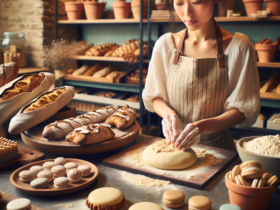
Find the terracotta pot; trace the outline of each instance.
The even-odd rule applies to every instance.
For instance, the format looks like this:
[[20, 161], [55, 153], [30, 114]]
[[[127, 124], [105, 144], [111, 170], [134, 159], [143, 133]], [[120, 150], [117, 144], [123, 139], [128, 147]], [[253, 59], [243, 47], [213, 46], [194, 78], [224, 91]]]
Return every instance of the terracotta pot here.
[[101, 19], [107, 2], [97, 3], [99, 2], [84, 2], [84, 7], [87, 19], [90, 20]]
[[228, 0], [224, 1], [225, 3], [224, 7], [220, 8], [219, 9], [219, 14], [218, 16], [222, 17], [226, 17], [227, 13], [227, 10], [232, 10], [234, 9], [235, 1], [236, 0]]
[[83, 3], [73, 2], [65, 2], [65, 10], [67, 13], [68, 20], [74, 20], [81, 19], [83, 10]]
[[165, 3], [156, 3], [156, 8], [159, 10], [167, 10], [166, 7]]
[[246, 11], [248, 17], [251, 17], [251, 14], [257, 14], [258, 9], [259, 10], [262, 10], [263, 0], [242, 0], [242, 1], [244, 4]]
[[266, 2], [267, 9], [268, 7], [271, 11], [271, 15], [276, 16], [280, 16], [280, 0], [264, 0], [265, 4]]
[[274, 192], [275, 194], [277, 184], [274, 186], [265, 187], [259, 188], [252, 187], [239, 185], [231, 181], [230, 181], [228, 177], [229, 173], [227, 173], [225, 177], [225, 183], [228, 189], [229, 193], [230, 204], [234, 204], [239, 206], [243, 210], [265, 210], [268, 208], [271, 197]]
[[257, 52], [260, 64], [261, 63], [272, 62], [273, 60], [274, 55], [277, 50], [278, 46], [279, 45], [265, 44], [255, 44], [255, 49]]
[[[140, 0], [132, 0], [131, 5], [132, 11], [134, 18], [135, 19], [140, 20]], [[147, 10], [148, 2], [147, 0], [143, 0], [143, 19], [147, 19]], [[153, 0], [151, 0], [151, 10], [153, 10], [155, 6], [155, 4]]]
[[129, 18], [130, 15], [131, 3], [123, 2], [124, 1], [120, 1], [118, 2], [113, 2], [112, 5], [114, 13], [115, 19], [122, 19]]

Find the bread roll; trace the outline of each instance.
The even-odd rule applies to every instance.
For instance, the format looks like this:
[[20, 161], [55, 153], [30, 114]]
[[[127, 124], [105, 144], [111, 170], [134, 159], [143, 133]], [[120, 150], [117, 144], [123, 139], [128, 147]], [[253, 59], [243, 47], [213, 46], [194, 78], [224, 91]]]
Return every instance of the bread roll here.
[[86, 72], [89, 68], [89, 66], [87, 65], [83, 65], [82, 67], [76, 70], [71, 74], [74, 75], [81, 75]]
[[91, 76], [96, 72], [105, 67], [106, 67], [106, 64], [97, 64], [95, 65], [89, 69], [84, 73], [82, 74], [86, 76]]

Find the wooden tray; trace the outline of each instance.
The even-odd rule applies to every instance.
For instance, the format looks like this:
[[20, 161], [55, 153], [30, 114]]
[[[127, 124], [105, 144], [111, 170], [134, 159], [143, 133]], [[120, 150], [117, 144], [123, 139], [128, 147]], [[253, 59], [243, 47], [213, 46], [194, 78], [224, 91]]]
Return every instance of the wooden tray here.
[[17, 166], [23, 166], [27, 164], [29, 164], [36, 161], [45, 159], [45, 155], [44, 153], [37, 150], [19, 145], [18, 146], [18, 151], [19, 155], [18, 157], [0, 165], [0, 171], [6, 170]]
[[58, 154], [90, 154], [101, 153], [117, 149], [126, 145], [134, 141], [138, 135], [139, 131], [139, 124], [136, 120], [131, 126], [124, 130], [119, 130], [116, 128], [111, 128], [115, 133], [115, 137], [116, 138], [90, 145], [77, 145], [66, 141], [65, 139], [57, 141], [50, 141], [42, 137], [42, 132], [45, 125], [44, 124], [40, 124], [20, 134], [24, 143], [33, 148], [46, 152]]
[[[209, 183], [225, 168], [238, 157], [238, 153], [235, 151], [212, 147], [198, 144], [191, 148], [200, 150], [204, 149], [208, 152], [217, 155], [221, 156], [222, 162], [218, 164], [210, 166], [203, 166], [206, 168], [199, 167], [193, 170], [191, 166], [190, 169], [178, 170], [168, 170], [156, 169], [152, 167], [146, 165], [141, 167], [137, 167], [133, 160], [133, 155], [136, 152], [141, 155], [146, 147], [153, 143], [162, 139], [157, 137], [147, 136], [146, 140], [103, 160], [103, 165], [130, 172], [145, 175], [154, 178], [168, 180], [174, 183], [198, 189], [202, 189]], [[194, 174], [194, 177], [189, 177]]]
[[43, 189], [35, 189], [31, 187], [30, 183], [25, 183], [19, 180], [19, 173], [24, 170], [29, 170], [31, 166], [38, 165], [43, 165], [44, 162], [49, 161], [54, 161], [54, 159], [48, 159], [29, 164], [22, 167], [13, 172], [11, 176], [10, 177], [10, 182], [17, 188], [28, 194], [30, 194], [40, 196], [53, 196], [69, 194], [75, 192], [79, 191], [87, 187], [93, 183], [97, 177], [99, 172], [98, 173], [98, 168], [93, 164], [87, 161], [76, 159], [66, 158], [67, 162], [74, 162], [78, 164], [79, 165], [87, 165], [91, 167], [91, 174], [87, 177], [82, 177], [82, 178], [79, 182], [75, 183], [70, 183], [70, 187], [62, 189], [58, 189], [54, 188], [53, 183], [53, 181], [49, 183], [49, 188]]
[[[3, 198], [1, 202], [0, 203], [0, 210], [6, 210], [6, 207], [9, 202], [13, 200], [18, 198], [18, 197], [11, 195], [2, 191], [0, 192], [3, 194]], [[42, 208], [35, 205], [31, 204], [31, 209], [29, 210], [46, 210]], [[32, 204], [32, 201], [31, 202]]]

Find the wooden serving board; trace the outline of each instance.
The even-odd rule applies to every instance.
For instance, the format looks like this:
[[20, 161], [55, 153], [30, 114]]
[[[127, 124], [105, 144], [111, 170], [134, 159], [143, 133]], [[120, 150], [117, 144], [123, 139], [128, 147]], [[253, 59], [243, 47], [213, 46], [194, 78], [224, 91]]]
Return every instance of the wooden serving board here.
[[0, 165], [0, 171], [6, 170], [17, 166], [23, 166], [25, 165], [36, 161], [45, 159], [45, 153], [41, 152], [37, 150], [19, 145], [18, 146], [18, 151], [19, 155], [18, 157]]
[[[9, 202], [13, 200], [18, 198], [18, 197], [11, 195], [7, 193], [1, 191], [1, 192], [3, 195], [2, 201], [0, 203], [0, 210], [6, 210], [6, 207]], [[31, 210], [46, 210], [42, 208], [35, 205], [31, 204]], [[31, 202], [32, 204], [32, 201]]]
[[212, 180], [225, 168], [238, 157], [238, 153], [235, 151], [229, 150], [203, 145], [198, 144], [192, 147], [195, 150], [206, 150], [206, 153], [214, 154], [218, 158], [222, 160], [222, 162], [215, 165], [201, 166], [201, 158], [198, 159], [194, 166], [183, 170], [168, 170], [158, 169], [145, 165], [141, 167], [137, 167], [135, 161], [132, 159], [137, 155], [141, 157], [143, 152], [146, 147], [155, 142], [163, 139], [157, 137], [147, 136], [146, 140], [103, 160], [103, 165], [130, 172], [145, 175], [154, 178], [168, 180], [174, 183], [198, 189], [202, 189]]
[[115, 138], [105, 141], [93, 144], [87, 145], [77, 145], [67, 141], [64, 139], [56, 141], [50, 141], [42, 136], [42, 132], [44, 128], [45, 124], [40, 124], [20, 134], [24, 143], [33, 148], [46, 152], [58, 154], [90, 154], [101, 153], [117, 149], [126, 145], [134, 141], [139, 133], [139, 128], [140, 128], [139, 124], [136, 120], [132, 125], [124, 130], [120, 130], [116, 128], [112, 127], [112, 129], [115, 134]]

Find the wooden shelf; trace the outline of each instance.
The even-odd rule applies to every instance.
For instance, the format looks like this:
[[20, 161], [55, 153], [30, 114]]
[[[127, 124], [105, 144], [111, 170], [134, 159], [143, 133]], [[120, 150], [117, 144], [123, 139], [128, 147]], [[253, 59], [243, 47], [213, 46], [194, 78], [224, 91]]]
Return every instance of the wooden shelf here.
[[[105, 61], [120, 62], [128, 62], [124, 60], [124, 58], [115, 57], [111, 57], [95, 56], [77, 56], [76, 59], [79, 60], [86, 60], [101, 61]], [[145, 63], [149, 63], [150, 60], [146, 59], [143, 59], [144, 64]]]
[[257, 65], [259, 67], [263, 67], [276, 68], [280, 68], [280, 63], [275, 63], [277, 62], [273, 63], [274, 62], [266, 63], [262, 63], [258, 62]]
[[47, 68], [30, 67], [26, 67], [24, 68], [19, 68], [19, 70], [18, 74], [24, 74], [38, 72], [42, 72], [49, 71], [49, 69]]
[[[70, 21], [68, 20], [60, 20], [59, 19], [58, 24], [138, 24], [140, 23], [139, 20], [133, 19], [124, 19], [120, 20], [112, 19], [101, 19], [91, 20], [81, 19], [79, 20]], [[149, 20], [145, 19], [144, 18], [143, 23], [147, 23], [148, 21]]]
[[263, 99], [278, 100], [280, 100], [280, 94], [267, 92], [263, 93], [261, 91], [260, 96], [260, 98]]

